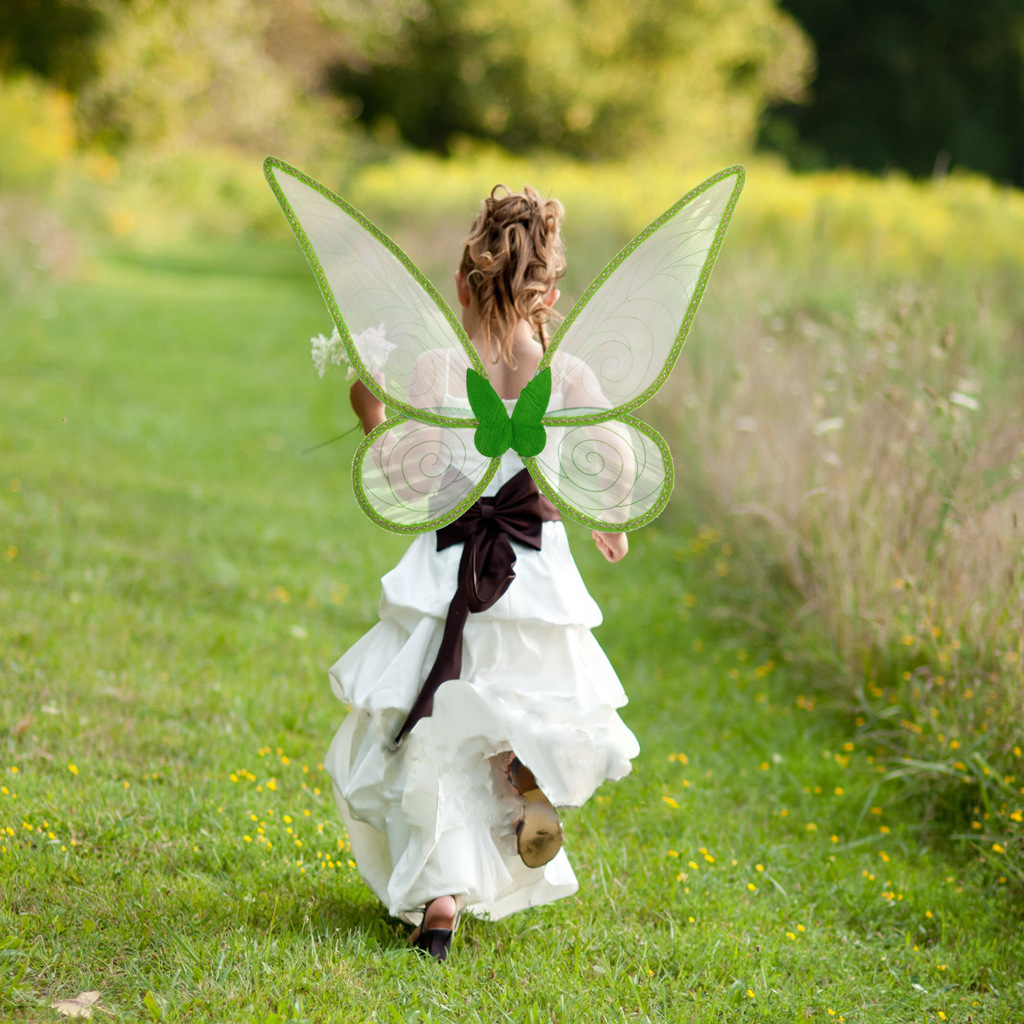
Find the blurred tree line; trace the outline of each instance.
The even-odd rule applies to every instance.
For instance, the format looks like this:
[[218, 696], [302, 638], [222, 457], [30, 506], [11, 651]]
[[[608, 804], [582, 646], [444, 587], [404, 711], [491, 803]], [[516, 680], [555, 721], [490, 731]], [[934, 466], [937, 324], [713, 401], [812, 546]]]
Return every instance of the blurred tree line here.
[[358, 101], [360, 121], [392, 132], [416, 146], [444, 154], [463, 138], [488, 140], [514, 152], [547, 146], [584, 159], [620, 158], [629, 155], [726, 154], [749, 149], [766, 102], [799, 99], [810, 65], [810, 51], [802, 32], [768, 0], [592, 0], [519, 0], [514, 4], [449, 0], [406, 0], [386, 33], [367, 25], [360, 61], [336, 65], [329, 76], [334, 89]]
[[791, 14], [812, 37], [817, 55], [817, 75], [810, 89], [811, 101], [801, 106], [787, 105], [769, 114], [762, 127], [761, 142], [784, 153], [798, 169], [843, 164], [876, 172], [898, 167], [916, 176], [944, 173], [950, 167], [965, 167], [1018, 186], [1024, 185], [1024, 0], [825, 0], [780, 0], [780, 7]]
[[399, 143], [446, 154], [479, 140], [515, 151], [554, 149], [587, 160], [636, 157], [658, 160], [738, 156], [758, 142], [801, 167], [843, 164], [875, 170], [899, 167], [921, 176], [954, 164], [1020, 183], [1024, 174], [1024, 0], [988, 0], [972, 6], [947, 0], [632, 0], [522, 0], [511, 6], [479, 0], [21, 0], [5, 0], [0, 9], [0, 73], [32, 72], [72, 94], [80, 138], [112, 150], [218, 145], [287, 152], [298, 159], [325, 147], [364, 155], [384, 154]]

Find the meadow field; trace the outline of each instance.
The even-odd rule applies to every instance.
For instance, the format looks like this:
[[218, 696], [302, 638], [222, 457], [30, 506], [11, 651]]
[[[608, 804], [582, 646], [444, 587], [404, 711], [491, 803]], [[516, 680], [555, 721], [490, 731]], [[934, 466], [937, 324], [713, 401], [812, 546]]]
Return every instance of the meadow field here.
[[[166, 209], [158, 218], [145, 190], [94, 203], [119, 241], [81, 241], [54, 220], [0, 256], [0, 725], [0, 1018], [53, 1022], [57, 1002], [95, 991], [94, 1019], [270, 1022], [628, 1021], [1013, 1022], [1024, 1017], [1024, 827], [1021, 389], [1023, 199], [968, 179], [936, 188], [834, 175], [798, 180], [763, 166], [751, 179], [674, 379], [644, 413], [666, 433], [677, 461], [677, 487], [666, 515], [636, 535], [622, 565], [605, 566], [581, 528], [569, 530], [580, 567], [607, 620], [598, 632], [631, 697], [623, 715], [643, 746], [632, 774], [566, 817], [567, 847], [582, 884], [578, 896], [495, 923], [464, 920], [445, 966], [419, 958], [355, 873], [320, 758], [345, 711], [328, 692], [326, 668], [374, 622], [380, 578], [407, 544], [363, 519], [348, 484], [355, 435], [306, 451], [352, 426], [343, 377], [316, 379], [307, 340], [331, 325], [298, 247], [269, 224], [272, 197], [213, 238], [176, 233]], [[352, 198], [397, 238], [447, 295], [460, 237], [482, 188], [523, 168], [480, 160], [462, 178], [428, 161], [371, 169], [349, 182]], [[678, 197], [666, 175], [540, 167], [528, 179], [565, 199], [570, 266], [564, 309], [631, 233]]]

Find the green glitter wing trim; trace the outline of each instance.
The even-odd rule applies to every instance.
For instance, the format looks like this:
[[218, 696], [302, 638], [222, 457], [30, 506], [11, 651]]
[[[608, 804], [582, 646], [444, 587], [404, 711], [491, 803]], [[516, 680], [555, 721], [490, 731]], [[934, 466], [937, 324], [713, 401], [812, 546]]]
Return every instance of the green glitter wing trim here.
[[587, 393], [574, 404], [545, 416], [544, 425], [597, 423], [644, 405], [666, 381], [678, 357], [700, 303], [745, 180], [745, 169], [738, 164], [720, 171], [687, 193], [639, 234], [605, 267], [564, 319], [540, 363], [539, 371], [550, 365], [554, 371], [555, 390], [572, 390], [571, 381], [581, 379], [577, 367], [586, 367], [587, 381], [575, 389]]
[[[312, 268], [356, 372], [373, 395], [400, 414], [374, 429], [360, 445], [353, 462], [353, 490], [366, 515], [385, 529], [406, 534], [436, 529], [457, 518], [483, 493], [497, 469], [505, 432], [543, 491], [567, 517], [599, 530], [634, 530], [656, 518], [667, 502], [675, 479], [669, 449], [658, 432], [627, 412], [645, 403], [667, 379], [688, 333], [745, 180], [740, 165], [725, 169], [692, 190], [633, 239], [600, 274], [569, 313], [509, 418], [503, 402], [499, 417], [483, 363], [451, 309], [404, 252], [360, 212], [317, 181], [272, 156], [264, 162], [264, 172]], [[481, 414], [474, 418], [451, 406], [449, 379], [472, 380], [472, 371], [479, 375], [472, 410]], [[483, 425], [487, 436], [500, 418], [502, 439], [486, 438], [481, 453], [467, 429]], [[562, 407], [547, 410], [551, 390], [561, 393]]]
[[451, 427], [476, 427], [476, 419], [442, 413], [442, 373], [461, 381], [470, 366], [486, 377], [485, 368], [453, 311], [401, 248], [358, 210], [311, 177], [275, 157], [264, 160], [264, 174], [310, 264], [354, 368], [363, 383], [381, 402], [410, 418]]
[[389, 531], [408, 534], [436, 530], [460, 517], [483, 493], [499, 466], [500, 459], [482, 457], [472, 444], [470, 432], [395, 416], [379, 425], [363, 439], [353, 458], [352, 483], [357, 500], [366, 515], [379, 526]]
[[599, 424], [564, 424], [548, 429], [549, 442], [541, 456], [523, 460], [541, 490], [565, 516], [590, 528], [607, 532], [636, 530], [655, 519], [666, 506], [674, 486], [674, 472], [669, 449], [663, 437], [653, 428], [638, 418], [626, 414]]

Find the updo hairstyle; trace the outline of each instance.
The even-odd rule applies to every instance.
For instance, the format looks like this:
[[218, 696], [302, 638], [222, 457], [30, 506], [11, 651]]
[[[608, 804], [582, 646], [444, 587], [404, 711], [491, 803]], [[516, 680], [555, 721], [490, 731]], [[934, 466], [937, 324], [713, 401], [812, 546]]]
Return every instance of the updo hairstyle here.
[[548, 342], [547, 321], [558, 315], [543, 301], [566, 271], [564, 248], [559, 232], [564, 213], [562, 205], [555, 199], [544, 200], [534, 188], [526, 184], [522, 193], [512, 193], [503, 185], [497, 185], [485, 200], [467, 238], [460, 268], [466, 279], [480, 315], [485, 354], [488, 360], [496, 362], [500, 356], [512, 369], [516, 367], [511, 348], [514, 329], [520, 320], [528, 321], [546, 350]]

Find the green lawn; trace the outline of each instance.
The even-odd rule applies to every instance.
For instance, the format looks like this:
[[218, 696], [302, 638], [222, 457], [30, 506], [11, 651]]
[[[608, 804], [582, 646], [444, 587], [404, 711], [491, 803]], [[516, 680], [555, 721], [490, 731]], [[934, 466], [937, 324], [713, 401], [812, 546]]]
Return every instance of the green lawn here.
[[491, 924], [466, 920], [444, 967], [417, 957], [353, 871], [319, 760], [343, 713], [326, 688], [326, 667], [374, 621], [379, 579], [407, 542], [379, 531], [359, 513], [348, 484], [355, 434], [306, 456], [302, 451], [350, 426], [341, 380], [317, 381], [305, 345], [328, 318], [294, 245], [97, 261], [82, 282], [43, 291], [0, 310], [0, 893], [0, 1019], [53, 1022], [53, 1002], [95, 989], [115, 1021], [676, 1021], [1013, 1022], [1024, 1019], [1022, 911], [995, 866], [927, 832], [845, 718], [829, 710], [744, 623], [745, 592], [730, 542], [692, 520], [681, 492], [658, 523], [634, 536], [630, 558], [610, 568], [592, 551], [585, 530], [571, 531], [581, 568], [607, 617], [599, 635], [632, 697], [624, 716], [643, 746], [633, 774], [566, 818], [568, 848], [582, 885], [578, 897]]

